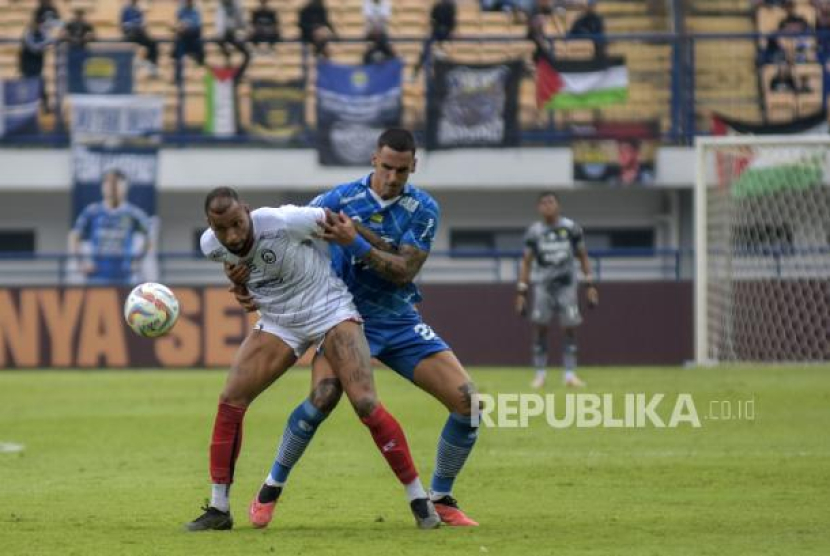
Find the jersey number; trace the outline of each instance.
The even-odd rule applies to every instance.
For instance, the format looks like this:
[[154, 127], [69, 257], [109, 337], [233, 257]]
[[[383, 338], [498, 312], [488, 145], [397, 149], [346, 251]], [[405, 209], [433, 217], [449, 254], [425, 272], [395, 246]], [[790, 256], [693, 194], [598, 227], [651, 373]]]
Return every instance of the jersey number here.
[[419, 335], [426, 341], [430, 341], [436, 339], [436, 335], [431, 327], [423, 323], [414, 326], [414, 331]]

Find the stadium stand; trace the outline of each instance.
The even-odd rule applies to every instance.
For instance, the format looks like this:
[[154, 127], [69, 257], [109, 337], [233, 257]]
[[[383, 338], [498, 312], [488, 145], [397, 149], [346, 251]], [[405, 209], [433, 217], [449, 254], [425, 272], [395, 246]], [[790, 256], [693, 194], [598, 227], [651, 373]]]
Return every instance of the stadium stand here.
[[[821, 105], [820, 67], [815, 62], [816, 41], [808, 38], [805, 56], [798, 57], [805, 45], [785, 37], [779, 41], [786, 56], [800, 63], [793, 73], [808, 92], [793, 99], [768, 91], [770, 69], [757, 64], [769, 42], [737, 38], [726, 41], [697, 37], [692, 40], [694, 68], [693, 82], [697, 130], [708, 130], [708, 114], [712, 111], [747, 120], [759, 120], [763, 114], [778, 122]], [[591, 111], [558, 111], [554, 119], [558, 126], [601, 119], [607, 121], [624, 120], [659, 121], [663, 133], [672, 128], [672, 79], [673, 47], [670, 39], [648, 38], [649, 33], [667, 32], [671, 27], [664, 3], [627, 0], [599, 1], [597, 10], [605, 20], [607, 34], [634, 34], [628, 38], [610, 42], [607, 53], [626, 57], [630, 83], [627, 103]], [[482, 11], [476, 0], [459, 0], [457, 37], [464, 40], [447, 43], [438, 54], [461, 61], [480, 62], [503, 60], [506, 55], [530, 61], [533, 46], [526, 38], [526, 24], [510, 14]], [[403, 84], [405, 126], [421, 127], [425, 118], [425, 81], [408, 76], [420, 56], [423, 38], [428, 34], [430, 2], [419, 0], [396, 0], [389, 31], [397, 53], [406, 62], [407, 74]], [[700, 0], [685, 3], [684, 31], [689, 34], [777, 32], [786, 11], [763, 3], [754, 8], [750, 0]], [[315, 73], [313, 59], [297, 42], [278, 43], [275, 53], [255, 53], [247, 75], [238, 90], [240, 122], [249, 122], [250, 81], [257, 79], [293, 80], [306, 77], [308, 98], [313, 100]], [[362, 0], [328, 1], [331, 20], [340, 38], [348, 40], [332, 44], [333, 61], [358, 64], [365, 49]], [[37, 0], [0, 0], [0, 39], [0, 78], [17, 76], [18, 40]], [[138, 69], [137, 92], [163, 95], [166, 100], [166, 128], [175, 130], [178, 104], [170, 42], [160, 44], [159, 79], [151, 79]], [[562, 40], [579, 13], [579, 3], [568, 3], [568, 11], [552, 16], [547, 27], [556, 58], [585, 59], [595, 56], [593, 41], [581, 39]], [[118, 24], [121, 1], [72, 0], [56, 3], [65, 18], [75, 6], [85, 7], [100, 39], [117, 40], [122, 36]], [[204, 118], [205, 91], [202, 72], [189, 59], [185, 64], [183, 116], [186, 127], [199, 128]], [[148, 0], [143, 3], [150, 35], [163, 41], [172, 39], [171, 27], [178, 3], [172, 0]], [[520, 88], [520, 119], [523, 130], [544, 129], [550, 126], [549, 114], [536, 108], [534, 77], [529, 71]], [[278, 12], [283, 40], [298, 40], [297, 13], [305, 0], [287, 0], [271, 3]], [[206, 38], [213, 38], [216, 0], [202, 0], [196, 3], [201, 7]], [[817, 12], [809, 1], [799, 0], [795, 12], [814, 26]], [[54, 48], [46, 56], [46, 87], [55, 90]], [[222, 66], [224, 59], [216, 45], [207, 45], [207, 64]], [[315, 113], [313, 102], [307, 103], [307, 117], [313, 125]], [[49, 115], [41, 120], [43, 129], [53, 129]], [[256, 0], [242, 1], [247, 11], [254, 9]]]

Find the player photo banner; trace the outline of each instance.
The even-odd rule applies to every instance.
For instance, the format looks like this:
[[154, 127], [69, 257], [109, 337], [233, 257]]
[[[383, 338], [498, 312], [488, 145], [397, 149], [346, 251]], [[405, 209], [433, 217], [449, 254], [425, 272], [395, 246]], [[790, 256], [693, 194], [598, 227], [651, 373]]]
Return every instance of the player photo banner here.
[[120, 95], [131, 94], [133, 90], [133, 71], [134, 53], [132, 49], [96, 49], [92, 50], [86, 49], [70, 49], [67, 54], [67, 89], [70, 94], [84, 94], [103, 95], [116, 94]]
[[465, 147], [505, 147], [518, 145], [520, 139], [518, 121], [518, 95], [523, 66], [522, 61], [509, 61], [499, 64], [461, 64], [444, 61], [436, 61], [427, 101], [427, 130], [426, 149], [431, 150]]
[[38, 112], [41, 83], [40, 77], [0, 81], [0, 137], [17, 133], [38, 133]]
[[73, 143], [110, 143], [115, 140], [123, 141], [127, 140], [158, 144], [163, 127], [163, 97], [130, 95], [71, 95], [69, 99], [71, 114], [70, 129]]
[[320, 163], [324, 165], [347, 166], [363, 166], [369, 162], [379, 134], [386, 128], [400, 125], [402, 114], [401, 86], [403, 66], [400, 60], [396, 59], [377, 64], [358, 66], [341, 65], [323, 61], [318, 63], [317, 88], [317, 145]]
[[282, 143], [292, 143], [300, 140], [305, 132], [305, 85], [303, 81], [281, 82], [270, 80], [253, 80], [251, 84], [251, 133], [259, 137], [270, 141]]
[[621, 187], [655, 185], [655, 162], [659, 146], [658, 133], [658, 124], [650, 122], [616, 122], [580, 127], [573, 130], [575, 137], [572, 143], [574, 181]]

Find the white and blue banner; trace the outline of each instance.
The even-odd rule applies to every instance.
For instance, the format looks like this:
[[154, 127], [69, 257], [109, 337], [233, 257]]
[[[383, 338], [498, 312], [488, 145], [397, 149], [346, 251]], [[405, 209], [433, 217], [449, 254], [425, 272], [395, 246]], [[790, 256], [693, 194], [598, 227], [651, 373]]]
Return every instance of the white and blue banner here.
[[11, 80], [0, 80], [0, 137], [15, 134], [21, 134], [38, 133], [38, 113], [41, 81], [39, 77]]
[[163, 97], [157, 96], [121, 95], [71, 95], [69, 99], [71, 110], [71, 131], [73, 143], [108, 142], [115, 140], [140, 140], [157, 141], [163, 129]]
[[386, 128], [400, 125], [402, 110], [401, 90], [403, 67], [401, 60], [394, 59], [379, 64], [356, 66], [336, 64], [324, 61], [317, 64], [317, 124], [318, 130], [317, 145], [320, 164], [342, 166], [365, 165], [369, 163], [379, 134]]

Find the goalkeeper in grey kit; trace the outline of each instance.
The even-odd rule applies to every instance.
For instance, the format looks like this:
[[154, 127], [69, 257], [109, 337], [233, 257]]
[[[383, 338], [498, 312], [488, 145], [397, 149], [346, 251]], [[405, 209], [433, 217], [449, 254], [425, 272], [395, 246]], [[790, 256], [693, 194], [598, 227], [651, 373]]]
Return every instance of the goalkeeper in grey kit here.
[[548, 325], [553, 316], [557, 315], [564, 332], [564, 338], [562, 350], [563, 380], [566, 386], [580, 387], [586, 384], [576, 375], [577, 355], [576, 330], [582, 321], [578, 301], [578, 288], [575, 263], [578, 258], [584, 278], [589, 306], [596, 306], [599, 300], [598, 291], [594, 284], [581, 227], [573, 221], [560, 215], [558, 198], [554, 192], [546, 192], [539, 196], [537, 208], [542, 219], [531, 225], [525, 233], [525, 247], [517, 287], [516, 310], [521, 316], [528, 312], [528, 296], [532, 287], [533, 292], [530, 308], [530, 317], [533, 324], [533, 363], [537, 372], [531, 386], [535, 388], [543, 387], [546, 379], [548, 360]]

